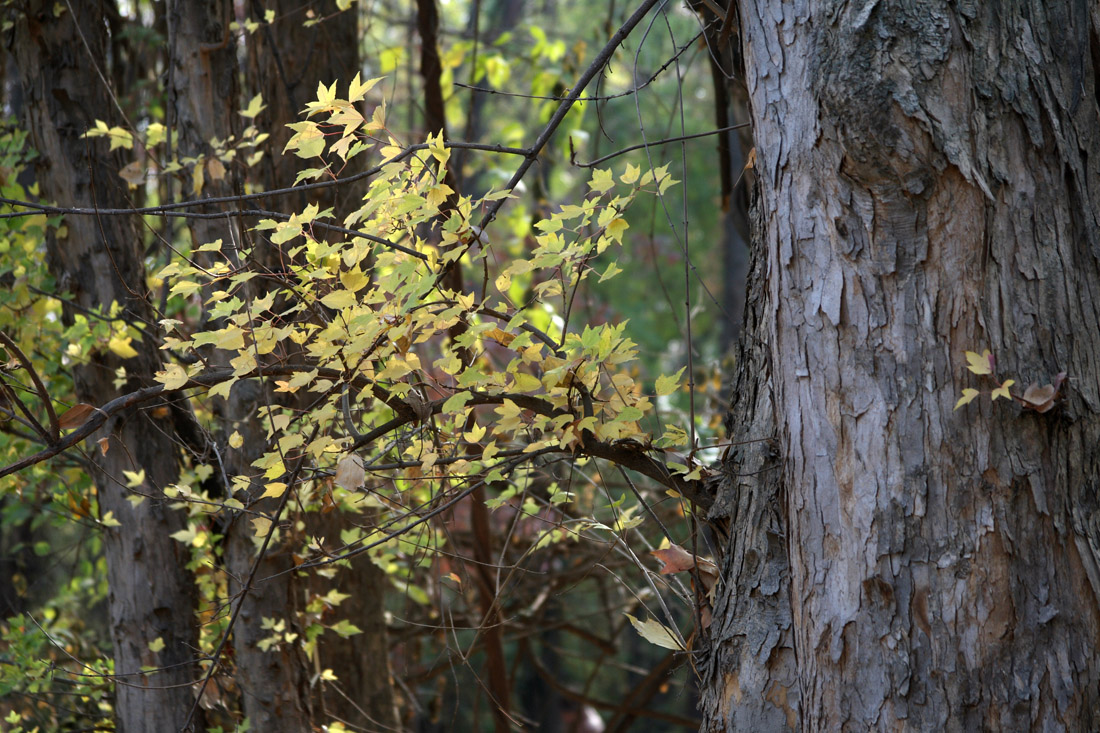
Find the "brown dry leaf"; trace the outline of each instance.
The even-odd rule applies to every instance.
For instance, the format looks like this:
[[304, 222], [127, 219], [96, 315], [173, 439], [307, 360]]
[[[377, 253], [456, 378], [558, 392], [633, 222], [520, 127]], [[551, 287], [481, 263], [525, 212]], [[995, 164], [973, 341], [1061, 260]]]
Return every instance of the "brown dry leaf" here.
[[743, 171], [747, 170], [750, 168], [755, 167], [756, 159], [756, 148], [752, 147], [746, 157], [746, 162], [744, 166]]
[[357, 455], [344, 456], [337, 465], [335, 476], [335, 483], [339, 486], [351, 491], [359, 490], [365, 486], [365, 473], [363, 460]]
[[146, 174], [145, 168], [140, 162], [136, 160], [128, 164], [118, 171], [119, 176], [129, 184], [133, 186], [138, 186], [144, 182]]
[[1054, 405], [1054, 398], [1057, 394], [1057, 390], [1053, 385], [1049, 384], [1041, 387], [1036, 383], [1032, 383], [1023, 394], [1022, 399], [1025, 403], [1025, 407], [1029, 408], [1041, 413], [1049, 411]]
[[216, 158], [208, 158], [206, 164], [207, 172], [211, 180], [219, 181], [224, 179], [226, 171], [224, 166], [220, 160]]
[[712, 593], [719, 576], [719, 569], [713, 561], [692, 554], [678, 545], [672, 544], [667, 548], [651, 552], [665, 564], [659, 572], [663, 574], [669, 574], [697, 569], [700, 581], [708, 594]]
[[83, 403], [78, 403], [64, 412], [59, 419], [59, 427], [65, 430], [78, 428], [85, 424], [97, 408], [89, 404]]
[[683, 548], [672, 543], [668, 548], [657, 550], [650, 553], [665, 563], [659, 572], [662, 574], [670, 574], [689, 570], [695, 566], [695, 557], [689, 552]]
[[405, 397], [405, 401], [413, 411], [421, 423], [428, 421], [432, 417], [433, 409], [431, 402], [425, 400], [421, 394], [415, 389], [411, 389]]
[[491, 339], [506, 347], [514, 340], [515, 336], [500, 329], [494, 327], [484, 333], [484, 337]]
[[98, 444], [102, 455], [106, 455], [109, 449], [109, 437], [105, 436], [97, 440], [97, 444]]

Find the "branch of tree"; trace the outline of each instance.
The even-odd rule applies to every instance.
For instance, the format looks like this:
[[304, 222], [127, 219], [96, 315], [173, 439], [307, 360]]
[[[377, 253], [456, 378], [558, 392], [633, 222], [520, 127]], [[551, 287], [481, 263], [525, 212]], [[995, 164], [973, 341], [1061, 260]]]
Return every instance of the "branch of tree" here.
[[571, 149], [571, 165], [582, 168], [591, 168], [606, 161], [635, 150], [694, 139], [714, 135], [750, 126], [752, 123], [743, 123], [704, 132], [642, 143], [624, 148], [586, 163], [577, 162]]

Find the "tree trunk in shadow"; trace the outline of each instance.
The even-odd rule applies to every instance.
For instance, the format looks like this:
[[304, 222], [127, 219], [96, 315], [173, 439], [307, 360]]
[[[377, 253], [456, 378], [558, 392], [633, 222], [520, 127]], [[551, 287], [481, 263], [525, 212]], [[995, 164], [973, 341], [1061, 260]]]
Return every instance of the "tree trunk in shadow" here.
[[[101, 520], [109, 515], [118, 523], [101, 528], [108, 569], [110, 619], [116, 678], [115, 710], [119, 731], [176, 731], [188, 717], [195, 697], [191, 684], [197, 677], [195, 595], [188, 548], [169, 536], [186, 526], [185, 513], [172, 508], [162, 489], [178, 480], [181, 447], [172, 440], [177, 421], [186, 419], [181, 409], [155, 410], [155, 405], [114, 416], [95, 437], [109, 440], [106, 456], [93, 441], [91, 450]], [[108, 141], [81, 137], [99, 119], [121, 123], [100, 77], [88, 73], [88, 65], [105, 63], [107, 39], [104, 18], [96, 3], [75, 3], [58, 14], [52, 2], [31, 2], [16, 22], [13, 49], [23, 84], [28, 131], [39, 156], [34, 167], [43, 198], [78, 207], [127, 207], [129, 203], [119, 171], [127, 161], [120, 155], [106, 153]], [[119, 318], [154, 331], [157, 318], [149, 304], [139, 235], [127, 217], [66, 217], [64, 234], [52, 229], [47, 236], [48, 262], [62, 292], [68, 292], [79, 307], [99, 312], [120, 304]], [[117, 394], [154, 384], [152, 375], [161, 368], [160, 352], [149, 337], [132, 340], [135, 357], [124, 359], [103, 347], [73, 369], [78, 399], [93, 405], [102, 404]], [[144, 472], [144, 481], [131, 488], [122, 472]], [[113, 384], [117, 369], [126, 368], [126, 383], [118, 389]], [[67, 307], [62, 316], [71, 325], [75, 312]], [[158, 638], [164, 643], [158, 652], [149, 647]], [[204, 729], [200, 714], [193, 721], [196, 730]]]

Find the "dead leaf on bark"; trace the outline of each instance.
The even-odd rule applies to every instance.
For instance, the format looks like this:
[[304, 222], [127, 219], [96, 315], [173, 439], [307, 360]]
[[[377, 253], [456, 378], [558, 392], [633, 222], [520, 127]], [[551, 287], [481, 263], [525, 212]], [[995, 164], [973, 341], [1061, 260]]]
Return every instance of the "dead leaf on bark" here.
[[1066, 372], [1060, 372], [1054, 379], [1054, 383], [1041, 386], [1036, 382], [1029, 385], [1020, 400], [1025, 408], [1041, 413], [1046, 413], [1054, 407], [1062, 385], [1066, 377]]
[[84, 425], [96, 410], [94, 406], [84, 403], [78, 403], [64, 412], [59, 418], [59, 427], [65, 430], [78, 428]]
[[226, 172], [225, 167], [218, 158], [208, 158], [206, 163], [207, 172], [211, 180], [218, 181], [224, 179]]
[[109, 437], [105, 436], [97, 440], [101, 453], [101, 455], [105, 456], [109, 449]]

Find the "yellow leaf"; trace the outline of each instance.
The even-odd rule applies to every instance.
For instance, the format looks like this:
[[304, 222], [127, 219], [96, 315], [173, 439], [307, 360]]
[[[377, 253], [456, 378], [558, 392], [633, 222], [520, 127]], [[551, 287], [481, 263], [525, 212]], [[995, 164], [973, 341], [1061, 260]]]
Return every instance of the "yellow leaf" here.
[[344, 287], [349, 291], [353, 293], [358, 291], [368, 284], [370, 280], [357, 266], [355, 269], [341, 273], [340, 280]]
[[148, 644], [148, 650], [155, 653], [162, 651], [165, 647], [165, 643], [162, 637], [158, 637]]
[[248, 107], [240, 112], [241, 116], [251, 119], [255, 118], [267, 106], [263, 104], [263, 99], [262, 94], [258, 94], [250, 100]]
[[354, 292], [350, 290], [336, 290], [321, 298], [321, 303], [326, 306], [334, 310], [338, 310], [352, 306], [357, 305], [357, 300]]
[[185, 370], [178, 364], [169, 364], [165, 370], [156, 374], [155, 379], [164, 385], [165, 390], [175, 390], [181, 388], [187, 383], [189, 378]]
[[541, 388], [542, 384], [538, 377], [523, 372], [519, 372], [514, 375], [515, 390], [521, 393], [526, 393], [535, 391]]
[[968, 388], [963, 390], [963, 394], [957, 402], [954, 408], [956, 410], [974, 400], [979, 394], [979, 390], [970, 388]]
[[993, 390], [991, 397], [992, 401], [1002, 397], [1011, 399], [1011, 394], [1008, 388], [1016, 382], [1011, 379], [1007, 379], [998, 388]]
[[244, 440], [240, 433], [235, 431], [229, 438], [228, 442], [230, 446], [235, 449], [240, 448], [243, 444]]
[[625, 184], [632, 185], [638, 181], [641, 172], [640, 168], [631, 164], [627, 164], [626, 171], [621, 177], [621, 181]]
[[130, 345], [132, 341], [132, 337], [123, 337], [115, 335], [110, 338], [108, 344], [108, 348], [114, 353], [120, 357], [126, 359], [132, 358], [137, 356], [138, 352]]
[[282, 476], [286, 471], [285, 467], [282, 460], [277, 460], [274, 464], [267, 468], [264, 475], [268, 479], [273, 479]]
[[254, 536], [257, 538], [261, 538], [267, 535], [271, 527], [272, 521], [264, 517], [256, 517], [251, 520]]
[[683, 650], [683, 645], [671, 629], [652, 618], [642, 622], [629, 614], [625, 614], [638, 633], [645, 639], [651, 643], [661, 647], [673, 650]]
[[123, 474], [127, 482], [126, 485], [129, 488], [135, 488], [143, 484], [145, 480], [145, 473], [144, 468], [136, 472], [123, 470]]
[[285, 493], [287, 486], [284, 482], [273, 482], [268, 484], [267, 488], [261, 498], [266, 498], [271, 497], [276, 498], [280, 497]]
[[611, 169], [595, 169], [592, 177], [589, 183], [591, 189], [599, 193], [603, 193], [613, 187], [614, 183]]
[[109, 511], [101, 518], [100, 523], [106, 527], [115, 528], [120, 527], [121, 523], [114, 517], [112, 511]]
[[623, 233], [629, 228], [629, 225], [625, 219], [621, 218], [616, 218], [607, 225], [607, 231], [610, 236], [617, 241], [621, 242]]
[[360, 75], [358, 72], [350, 84], [349, 91], [348, 101], [352, 103], [363, 100], [365, 96], [382, 78], [369, 79], [366, 83], [360, 83]]
[[987, 349], [979, 356], [976, 352], [968, 351], [964, 353], [968, 361], [968, 368], [972, 373], [980, 375], [987, 375], [992, 374], [992, 363], [993, 361], [991, 352]]

